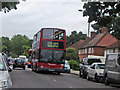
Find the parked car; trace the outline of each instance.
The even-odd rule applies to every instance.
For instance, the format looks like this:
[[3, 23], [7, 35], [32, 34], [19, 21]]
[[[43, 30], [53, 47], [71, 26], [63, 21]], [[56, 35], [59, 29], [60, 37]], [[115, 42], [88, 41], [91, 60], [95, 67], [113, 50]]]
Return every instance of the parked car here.
[[28, 62], [28, 58], [26, 58], [25, 60], [25, 64], [26, 66]]
[[22, 59], [16, 59], [13, 64], [13, 69], [15, 69], [17, 67], [23, 68], [25, 71], [25, 61]]
[[70, 66], [67, 60], [65, 60], [65, 72], [70, 73]]
[[8, 66], [7, 65], [5, 61], [4, 62], [5, 57], [4, 56], [3, 57], [1, 53], [0, 56], [0, 89], [11, 88], [12, 87], [12, 83], [9, 73], [10, 72], [12, 71], [10, 67]]
[[79, 73], [79, 77], [80, 77], [86, 78], [87, 76], [87, 72], [89, 66], [90, 68], [90, 65], [96, 62], [102, 63], [103, 62], [99, 59], [97, 58], [83, 58], [82, 63], [80, 65]]
[[87, 80], [94, 79], [98, 82], [99, 81], [103, 81], [103, 75], [105, 64], [101, 63], [94, 63], [89, 67], [87, 73], [88, 71], [87, 76]]
[[120, 53], [113, 53], [111, 54], [107, 54], [106, 59], [105, 66], [104, 75], [105, 85], [108, 85], [113, 83], [116, 84], [120, 84]]
[[31, 68], [31, 60], [32, 62], [31, 55], [28, 59], [27, 66], [29, 68]]

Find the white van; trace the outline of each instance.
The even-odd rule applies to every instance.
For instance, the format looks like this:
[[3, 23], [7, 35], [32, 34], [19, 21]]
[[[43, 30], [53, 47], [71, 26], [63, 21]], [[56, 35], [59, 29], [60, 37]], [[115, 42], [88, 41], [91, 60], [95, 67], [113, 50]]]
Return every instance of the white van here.
[[104, 74], [105, 85], [108, 85], [113, 83], [116, 84], [120, 84], [120, 53], [114, 53], [110, 54], [107, 54], [105, 65]]

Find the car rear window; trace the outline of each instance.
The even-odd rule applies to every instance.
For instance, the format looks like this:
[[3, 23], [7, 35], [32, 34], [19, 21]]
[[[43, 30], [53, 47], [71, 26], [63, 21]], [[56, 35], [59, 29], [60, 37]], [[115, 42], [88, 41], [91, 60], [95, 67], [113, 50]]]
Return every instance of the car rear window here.
[[96, 62], [101, 62], [101, 60], [99, 59], [88, 59], [88, 65], [90, 65]]
[[20, 60], [16, 60], [16, 62], [25, 62], [23, 60], [19, 59]]

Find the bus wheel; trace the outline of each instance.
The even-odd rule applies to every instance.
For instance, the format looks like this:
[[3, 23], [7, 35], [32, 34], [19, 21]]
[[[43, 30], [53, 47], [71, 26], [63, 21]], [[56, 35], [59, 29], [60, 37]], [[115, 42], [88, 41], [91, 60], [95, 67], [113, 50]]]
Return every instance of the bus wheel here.
[[36, 73], [39, 73], [39, 70], [36, 66], [35, 72], [36, 70]]
[[58, 76], [59, 74], [60, 76], [60, 72], [56, 72]]

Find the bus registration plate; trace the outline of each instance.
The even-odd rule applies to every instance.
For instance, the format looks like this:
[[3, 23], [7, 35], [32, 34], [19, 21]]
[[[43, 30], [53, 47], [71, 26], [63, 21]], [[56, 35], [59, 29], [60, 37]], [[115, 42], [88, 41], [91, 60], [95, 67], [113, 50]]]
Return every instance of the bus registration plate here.
[[56, 70], [50, 69], [48, 70], [50, 71], [54, 71]]

